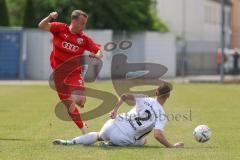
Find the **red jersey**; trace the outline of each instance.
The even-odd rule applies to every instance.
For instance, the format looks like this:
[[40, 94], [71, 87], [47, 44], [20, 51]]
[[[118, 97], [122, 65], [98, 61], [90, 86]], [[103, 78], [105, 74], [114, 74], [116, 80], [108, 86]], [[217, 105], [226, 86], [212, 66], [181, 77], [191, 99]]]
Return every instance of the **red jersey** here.
[[50, 31], [53, 35], [53, 50], [50, 57], [51, 65], [53, 69], [55, 69], [61, 64], [67, 60], [75, 56], [83, 54], [85, 50], [89, 51], [95, 54], [100, 50], [100, 45], [97, 44], [93, 42], [94, 41], [83, 32], [76, 34], [71, 33], [68, 25], [63, 23], [57, 22], [52, 22], [51, 25]]

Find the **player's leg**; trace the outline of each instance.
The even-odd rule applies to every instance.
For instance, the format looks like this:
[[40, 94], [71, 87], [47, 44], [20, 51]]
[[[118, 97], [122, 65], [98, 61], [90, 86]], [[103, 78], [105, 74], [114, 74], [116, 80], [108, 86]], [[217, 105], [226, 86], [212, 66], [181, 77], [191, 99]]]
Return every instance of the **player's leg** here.
[[108, 141], [110, 140], [110, 137], [111, 131], [112, 133], [115, 127], [114, 125], [114, 121], [115, 120], [111, 119], [109, 120], [104, 124], [99, 133], [99, 137], [98, 138], [99, 140]]
[[75, 103], [76, 104], [82, 108], [83, 108], [86, 102], [86, 96], [84, 96], [85, 87], [84, 85], [84, 81], [82, 77], [79, 72], [74, 72], [68, 77], [67, 78], [65, 82], [73, 87], [77, 89], [76, 90], [74, 89], [71, 93], [71, 97], [72, 99]]
[[76, 91], [72, 92], [71, 96], [73, 101], [76, 103], [74, 104], [76, 104], [82, 108], [84, 108], [84, 106], [86, 102], [86, 96], [81, 95], [77, 92]]
[[132, 141], [128, 136], [123, 133], [122, 132], [118, 127], [117, 129], [117, 125], [111, 133], [110, 138], [110, 140], [109, 141], [111, 145], [120, 146], [128, 146], [132, 144], [133, 143], [133, 139]]
[[[109, 136], [114, 129], [114, 127], [113, 120], [108, 120], [103, 126], [100, 132], [99, 133], [95, 132], [93, 132], [83, 135], [76, 137], [71, 140], [64, 140], [58, 139], [53, 141], [53, 144], [58, 145], [67, 145], [82, 144], [89, 145], [94, 143], [98, 141], [109, 141], [110, 139], [110, 137]], [[114, 133], [116, 134], [115, 131]]]
[[135, 143], [134, 143], [130, 146], [144, 146], [147, 142], [147, 138], [145, 137], [139, 140], [136, 140]]
[[82, 121], [78, 108], [75, 103], [71, 100], [70, 95], [65, 95], [59, 94], [59, 96], [62, 101], [67, 109], [69, 115], [74, 122], [78, 127], [80, 129], [81, 129], [82, 134], [86, 134], [87, 132], [87, 128], [86, 124]]
[[[113, 132], [115, 127], [113, 122], [114, 120], [110, 119], [112, 120], [108, 120], [103, 126], [99, 133], [97, 132], [93, 132], [74, 138], [71, 140], [63, 141], [65, 140], [57, 140], [52, 143], [58, 144], [56, 143], [65, 144], [83, 144], [88, 145], [93, 144], [98, 141], [109, 141], [110, 139], [109, 134], [110, 136], [112, 131]], [[114, 133], [117, 134], [115, 131]]]
[[98, 141], [98, 133], [96, 132], [89, 132], [91, 133], [87, 133], [87, 134], [76, 137], [71, 140], [64, 140], [58, 139], [53, 141], [53, 144], [56, 145], [69, 145], [82, 144], [89, 145], [93, 144]]
[[82, 144], [89, 145], [93, 144], [99, 140], [99, 133], [97, 132], [92, 132], [75, 138], [72, 140], [73, 144]]
[[[60, 98], [67, 108], [69, 116], [71, 117], [74, 122], [81, 130], [83, 134], [86, 134], [87, 132], [87, 127], [83, 122], [81, 118], [80, 113], [77, 106], [76, 105], [75, 101], [72, 96], [71, 94], [64, 94], [58, 93], [58, 94]], [[65, 83], [71, 86], [75, 86], [79, 87], [80, 86], [83, 91], [84, 89], [84, 84], [81, 77], [79, 73], [73, 73], [75, 74], [71, 74], [65, 81]], [[87, 99], [83, 97], [85, 96], [82, 96], [80, 104], [84, 106], [84, 104], [86, 100]], [[79, 96], [81, 96], [80, 93]], [[67, 100], [69, 101], [64, 101]]]
[[99, 138], [100, 138], [105, 141], [107, 141], [109, 142], [108, 145], [115, 146], [126, 146], [134, 142], [131, 140], [124, 134], [122, 132], [116, 125], [114, 122], [116, 120], [112, 120], [112, 119], [108, 121], [107, 121], [99, 133]]

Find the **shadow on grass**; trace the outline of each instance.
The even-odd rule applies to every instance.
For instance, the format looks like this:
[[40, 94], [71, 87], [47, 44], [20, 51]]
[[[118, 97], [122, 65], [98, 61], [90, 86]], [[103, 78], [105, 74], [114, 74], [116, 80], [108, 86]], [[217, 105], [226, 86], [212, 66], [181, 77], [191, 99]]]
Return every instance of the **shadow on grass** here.
[[[113, 149], [119, 150], [124, 149], [124, 150], [128, 149], [129, 150], [136, 149], [140, 150], [138, 149], [162, 149], [171, 150], [175, 150], [176, 148], [175, 149], [169, 148], [167, 148], [163, 146], [157, 146], [159, 145], [153, 146], [149, 145], [141, 146], [123, 146], [125, 147], [119, 146], [109, 146], [101, 147], [97, 145], [82, 145], [78, 144], [80, 145], [76, 145], [66, 146], [67, 147], [80, 147], [78, 146], [85, 147], [90, 149], [92, 148], [96, 148], [110, 150], [115, 150]], [[220, 147], [217, 146], [188, 146], [190, 147], [186, 147], [177, 149], [177, 150], [181, 149], [182, 151], [182, 149], [186, 150], [191, 149], [216, 149]]]
[[101, 149], [109, 149], [107, 150], [111, 149], [109, 150], [114, 149], [119, 149], [117, 150], [122, 149], [128, 149], [130, 150], [135, 149], [139, 149], [137, 150], [142, 149], [148, 149], [146, 148], [151, 149], [158, 149], [163, 147], [159, 146], [152, 146], [148, 145], [142, 146], [123, 146], [125, 147], [121, 146], [112, 146], [100, 147], [97, 145], [94, 146], [97, 147]]
[[[100, 147], [96, 145], [94, 146], [97, 147], [104, 149], [124, 149], [122, 148], [127, 149], [162, 149], [171, 150], [178, 149], [176, 150], [181, 149], [187, 150], [192, 149], [215, 149], [219, 147], [216, 146], [201, 146], [191, 147], [177, 148], [179, 149], [175, 148], [167, 148], [163, 146], [152, 146], [148, 145], [142, 146], [127, 146], [123, 147], [119, 146], [114, 146]], [[92, 146], [88, 146], [86, 147], [90, 147]]]
[[217, 146], [190, 146], [188, 147], [184, 147], [184, 149], [216, 149], [220, 147]]
[[63, 145], [63, 147], [83, 147], [91, 149], [92, 148], [107, 149], [119, 149], [117, 150], [122, 149], [142, 149], [146, 148], [144, 149], [149, 148], [149, 149], [152, 148], [159, 148], [157, 149], [161, 148], [165, 148], [166, 147], [158, 146], [152, 146], [148, 145], [144, 146], [106, 146], [102, 147], [97, 145], [99, 144], [91, 145], [86, 145], [78, 144], [76, 145]]
[[28, 139], [14, 138], [0, 138], [0, 141], [28, 141]]
[[162, 146], [152, 146], [148, 145], [142, 146], [109, 146], [101, 147], [97, 145], [99, 144], [93, 145], [84, 145], [78, 144], [80, 145], [76, 145], [64, 146], [67, 147], [85, 147], [90, 149], [93, 148], [105, 149], [110, 150], [114, 150], [114, 149], [118, 150], [125, 149], [123, 150], [130, 149], [128, 150], [135, 149], [139, 149], [137, 150], [142, 149], [148, 149], [146, 148], [151, 149], [155, 149], [166, 148]]

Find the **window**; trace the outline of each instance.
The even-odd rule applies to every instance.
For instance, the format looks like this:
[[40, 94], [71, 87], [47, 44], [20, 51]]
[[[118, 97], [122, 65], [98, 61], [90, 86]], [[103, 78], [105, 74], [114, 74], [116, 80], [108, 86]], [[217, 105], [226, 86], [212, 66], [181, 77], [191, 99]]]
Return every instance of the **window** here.
[[206, 5], [204, 8], [204, 19], [206, 23], [217, 25], [221, 23], [220, 15], [221, 13], [218, 6], [214, 5], [210, 6], [211, 5]]

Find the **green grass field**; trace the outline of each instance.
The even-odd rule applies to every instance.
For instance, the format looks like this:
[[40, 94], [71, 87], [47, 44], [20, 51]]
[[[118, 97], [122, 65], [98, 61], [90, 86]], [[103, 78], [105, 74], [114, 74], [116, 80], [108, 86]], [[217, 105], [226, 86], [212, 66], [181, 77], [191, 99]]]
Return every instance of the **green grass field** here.
[[[240, 147], [238, 146], [240, 138], [240, 120], [239, 116], [240, 112], [240, 101], [239, 97], [240, 93], [240, 85], [203, 84], [174, 84], [174, 88], [171, 97], [165, 106], [165, 111], [169, 114], [189, 114], [190, 109], [192, 120], [170, 121], [165, 128], [165, 133], [170, 142], [185, 141], [185, 149], [169, 149], [165, 148], [152, 137], [152, 132], [148, 137], [148, 144], [144, 147], [128, 147], [124, 148], [120, 147], [113, 147], [101, 148], [96, 145], [92, 146], [55, 146], [51, 143], [53, 139], [60, 138], [68, 139], [76, 136], [80, 134], [80, 130], [75, 126], [73, 122], [65, 122], [60, 120], [55, 116], [54, 107], [58, 101], [58, 98], [53, 90], [46, 85], [0, 85], [0, 160], [28, 160], [32, 159], [37, 160], [71, 160], [75, 159], [84, 160], [92, 159], [105, 160], [120, 160], [124, 159], [135, 160], [156, 160], [161, 159], [178, 160], [182, 159], [191, 160], [199, 160], [206, 159], [217, 160], [240, 159]], [[212, 138], [209, 142], [202, 144], [198, 143], [193, 139], [192, 132], [195, 126], [201, 124], [206, 124], [211, 128], [213, 133]], [[99, 118], [87, 122], [90, 131], [98, 131], [108, 118], [107, 114]], [[99, 82], [92, 84], [88, 84], [88, 86], [115, 93], [110, 82]], [[89, 98], [85, 108], [80, 111], [83, 112], [90, 110], [101, 101]], [[120, 111], [126, 111], [131, 107], [125, 106]]]

